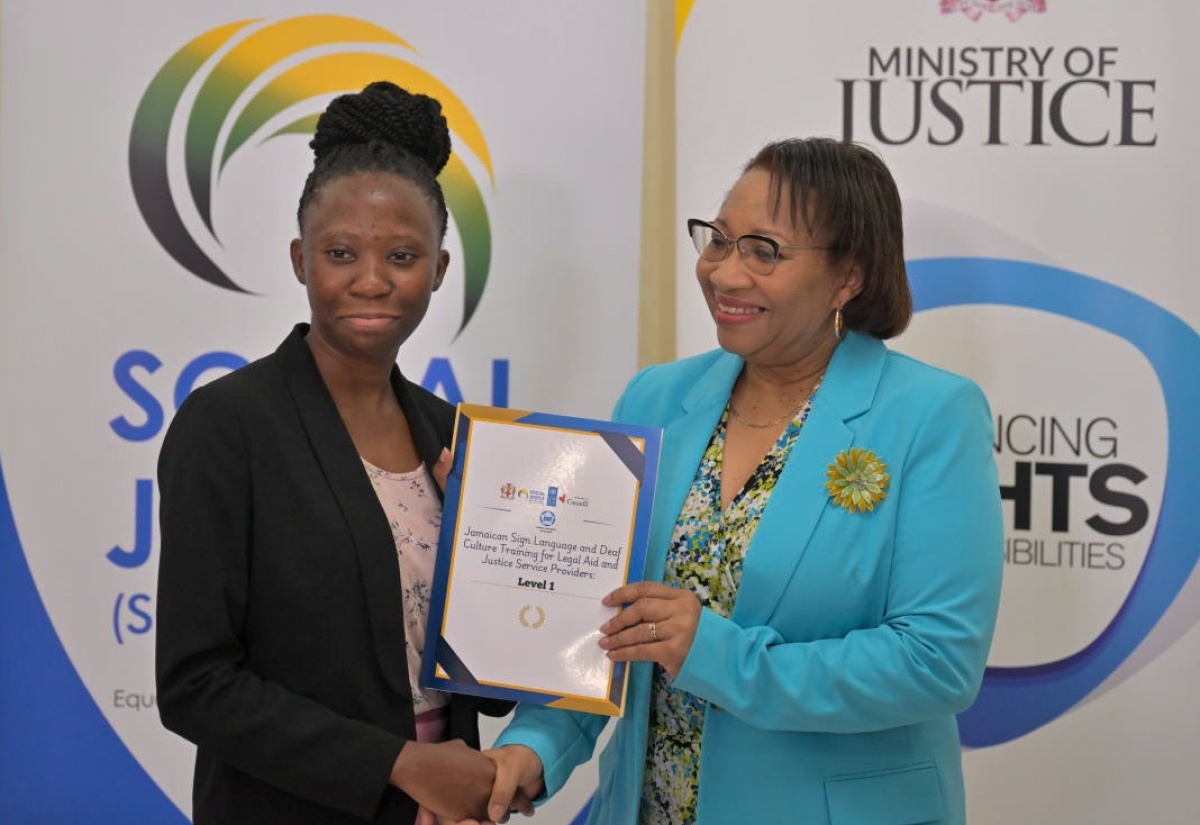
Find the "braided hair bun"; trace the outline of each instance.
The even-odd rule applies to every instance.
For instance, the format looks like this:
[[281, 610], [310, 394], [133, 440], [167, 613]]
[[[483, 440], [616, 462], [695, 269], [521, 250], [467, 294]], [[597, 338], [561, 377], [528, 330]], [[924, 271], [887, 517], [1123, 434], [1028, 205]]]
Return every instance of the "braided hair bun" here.
[[423, 94], [413, 94], [388, 81], [377, 81], [368, 85], [362, 92], [342, 95], [333, 100], [318, 120], [315, 135], [310, 144], [318, 160], [334, 147], [346, 144], [367, 144], [375, 140], [398, 146], [424, 161], [436, 175], [444, 168], [450, 156], [451, 148], [449, 130], [439, 101]]
[[375, 81], [360, 92], [342, 95], [333, 100], [319, 118], [314, 136], [310, 143], [315, 155], [314, 166], [307, 179], [301, 195], [297, 216], [300, 230], [303, 235], [305, 211], [324, 185], [338, 177], [359, 172], [384, 172], [399, 175], [420, 187], [429, 198], [437, 213], [442, 239], [448, 226], [448, 212], [444, 195], [436, 178], [446, 165], [451, 153], [449, 128], [438, 100], [422, 94], [413, 94], [388, 81]]

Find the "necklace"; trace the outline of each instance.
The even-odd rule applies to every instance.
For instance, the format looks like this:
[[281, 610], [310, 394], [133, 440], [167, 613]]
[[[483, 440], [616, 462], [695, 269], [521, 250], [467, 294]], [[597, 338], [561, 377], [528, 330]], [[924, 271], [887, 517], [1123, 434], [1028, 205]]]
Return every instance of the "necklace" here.
[[741, 416], [731, 400], [729, 406], [730, 412], [734, 419], [741, 424], [747, 427], [757, 429], [763, 429], [776, 426], [794, 417], [799, 410], [799, 407], [795, 408], [779, 417], [770, 421], [762, 423], [757, 423], [749, 421]]
[[758, 423], [750, 421], [742, 417], [733, 402], [731, 393], [729, 404], [729, 411], [736, 421], [746, 427], [756, 429], [764, 429], [777, 426], [782, 423], [791, 419], [811, 400], [820, 386], [824, 376], [824, 372], [801, 402], [779, 417], [764, 423]]

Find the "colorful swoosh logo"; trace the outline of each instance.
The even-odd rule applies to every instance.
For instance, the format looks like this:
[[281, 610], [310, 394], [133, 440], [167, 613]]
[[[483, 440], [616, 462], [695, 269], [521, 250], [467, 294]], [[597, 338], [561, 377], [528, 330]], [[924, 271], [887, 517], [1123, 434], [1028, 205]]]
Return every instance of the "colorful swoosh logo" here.
[[[130, 179], [138, 208], [150, 232], [177, 263], [209, 284], [244, 293], [249, 292], [234, 282], [201, 246], [184, 221], [168, 173], [174, 164], [187, 184], [184, 199], [217, 244], [213, 218], [213, 193], [222, 171], [238, 151], [284, 135], [311, 135], [328, 95], [358, 90], [374, 80], [388, 79], [413, 92], [437, 97], [457, 142], [467, 147], [487, 170], [490, 184], [494, 184], [494, 170], [484, 134], [468, 107], [442, 81], [417, 66], [392, 54], [397, 48], [416, 52], [409, 43], [374, 23], [338, 15], [308, 15], [266, 24], [261, 20], [246, 20], [225, 25], [204, 33], [179, 49], [156, 74], [142, 97], [134, 117], [129, 148]], [[479, 185], [457, 151], [439, 177], [451, 215], [462, 239], [465, 282], [462, 332], [477, 310], [487, 281], [491, 257], [491, 233], [489, 217]], [[183, 129], [182, 157], [172, 157], [172, 149], [181, 145], [170, 140], [173, 126]], [[297, 116], [285, 125], [268, 130], [268, 125], [285, 110]], [[181, 111], [186, 91], [195, 88], [189, 111]], [[321, 49], [306, 59], [304, 52]]]

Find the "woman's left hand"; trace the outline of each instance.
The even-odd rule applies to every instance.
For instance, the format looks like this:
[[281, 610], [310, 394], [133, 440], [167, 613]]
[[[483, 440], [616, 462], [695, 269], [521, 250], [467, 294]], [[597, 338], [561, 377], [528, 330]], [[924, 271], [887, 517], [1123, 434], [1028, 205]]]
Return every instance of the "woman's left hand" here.
[[452, 468], [453, 462], [452, 455], [448, 449], [443, 448], [439, 456], [437, 463], [431, 468], [431, 472], [436, 482], [443, 493], [447, 490], [448, 478]]
[[676, 677], [691, 649], [701, 616], [701, 604], [692, 591], [652, 582], [643, 582], [615, 589], [604, 598], [603, 604], [610, 607], [628, 604], [626, 608], [599, 628], [604, 635], [599, 644], [613, 661], [654, 661], [663, 667], [672, 679]]

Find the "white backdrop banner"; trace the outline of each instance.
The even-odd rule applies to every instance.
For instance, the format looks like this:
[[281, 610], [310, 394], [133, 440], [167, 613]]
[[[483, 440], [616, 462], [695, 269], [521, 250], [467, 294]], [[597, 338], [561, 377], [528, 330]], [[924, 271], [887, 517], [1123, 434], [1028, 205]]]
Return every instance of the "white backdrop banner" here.
[[[312, 159], [306, 144], [318, 114], [332, 97], [383, 77], [443, 101], [456, 151], [442, 179], [451, 213], [451, 269], [420, 330], [400, 353], [404, 372], [450, 399], [604, 418], [636, 366], [635, 315], [639, 262], [645, 3], [585, 4], [538, 0], [499, 5], [480, 2], [215, 2], [172, 4], [116, 0], [101, 4], [6, 3], [0, 51], [0, 179], [0, 470], [0, 822], [185, 822], [190, 803], [192, 748], [160, 727], [155, 706], [152, 665], [158, 544], [154, 468], [161, 437], [174, 411], [194, 387], [273, 350], [308, 307], [287, 259], [299, 194]], [[586, 773], [544, 821], [571, 821], [595, 782]]]
[[[897, 177], [906, 208], [907, 254], [918, 314], [895, 347], [978, 380], [992, 400], [1006, 521], [1006, 578], [997, 636], [980, 699], [960, 720], [968, 777], [969, 818], [972, 823], [1047, 822], [1105, 825], [1193, 823], [1200, 800], [1193, 767], [1200, 761], [1200, 716], [1193, 710], [1192, 686], [1200, 676], [1200, 578], [1196, 574], [1200, 512], [1185, 497], [1199, 490], [1200, 294], [1194, 285], [1192, 236], [1198, 188], [1195, 42], [1200, 14], [1192, 5], [1009, 0], [866, 0], [853, 4], [759, 0], [735, 4], [699, 0], [690, 11], [679, 54], [679, 216], [711, 219], [743, 163], [766, 141], [788, 136], [826, 135], [862, 141], [879, 149]], [[695, 255], [680, 227], [680, 355], [711, 348], [716, 340], [693, 276]]]

